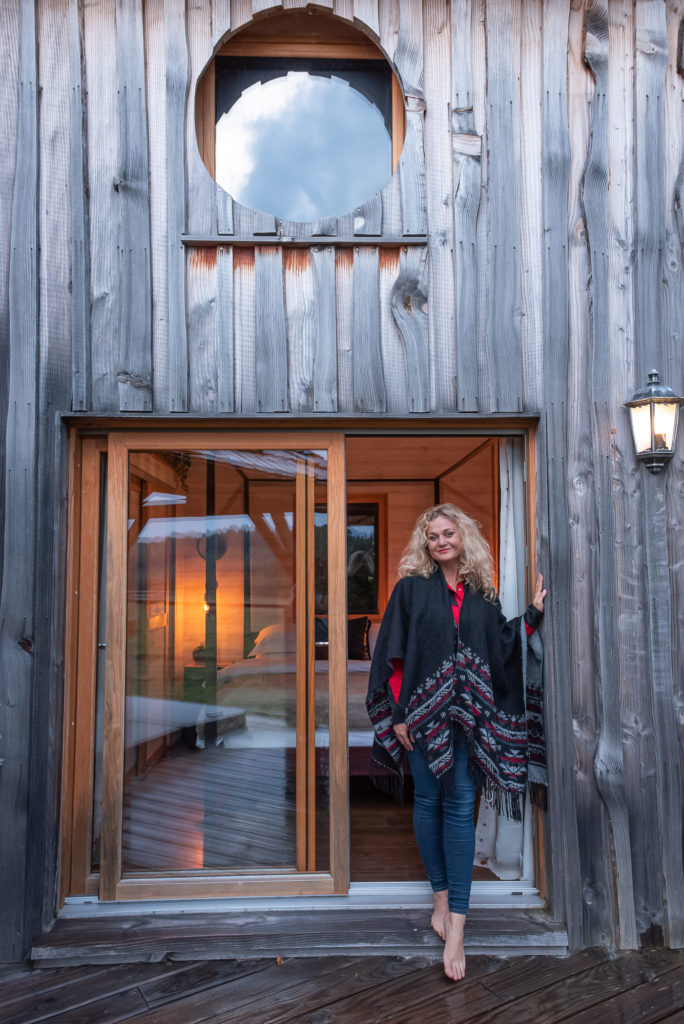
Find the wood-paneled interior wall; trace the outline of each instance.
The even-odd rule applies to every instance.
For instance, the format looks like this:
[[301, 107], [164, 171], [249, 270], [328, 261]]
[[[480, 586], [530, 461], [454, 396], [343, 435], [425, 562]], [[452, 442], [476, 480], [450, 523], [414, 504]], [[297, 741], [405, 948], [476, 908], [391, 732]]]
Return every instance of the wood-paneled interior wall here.
[[[684, 533], [679, 523], [683, 473], [681, 454], [656, 478], [635, 465], [624, 403], [654, 363], [674, 390], [684, 391], [681, 342], [684, 313], [682, 182], [684, 175], [683, 0], [328, 0], [319, 4], [367, 32], [394, 62], [406, 97], [408, 145], [391, 183], [352, 218], [349, 240], [328, 222], [295, 253], [283, 239], [293, 226], [240, 247], [237, 236], [267, 226], [239, 215], [206, 173], [195, 143], [194, 84], [221, 39], [265, 7], [260, 1], [7, 0], [0, 25], [4, 75], [0, 114], [6, 144], [0, 153], [0, 303], [3, 441], [0, 631], [2, 864], [10, 880], [0, 943], [0, 960], [14, 960], [53, 914], [63, 677], [67, 453], [58, 415], [72, 410], [202, 415], [333, 413], [390, 415], [537, 414], [536, 555], [551, 587], [545, 624], [550, 793], [546, 843], [550, 906], [567, 924], [572, 945], [684, 944], [684, 880], [682, 876], [682, 666]], [[274, 1], [268, 8], [299, 7], [297, 0]]]

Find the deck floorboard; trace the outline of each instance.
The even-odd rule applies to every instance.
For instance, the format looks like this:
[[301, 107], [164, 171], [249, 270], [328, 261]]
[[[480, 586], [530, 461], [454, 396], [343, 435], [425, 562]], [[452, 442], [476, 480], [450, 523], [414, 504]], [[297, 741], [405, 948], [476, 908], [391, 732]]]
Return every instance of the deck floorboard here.
[[565, 957], [545, 956], [500, 957], [469, 954], [467, 975], [463, 983], [448, 982], [435, 958], [368, 955], [289, 957], [286, 950], [278, 957], [243, 960], [230, 959], [57, 968], [0, 967], [0, 1018], [4, 1024], [241, 1024], [403, 1024], [414, 1020], [426, 1024], [509, 1024], [570, 1022], [576, 1024], [681, 1024], [684, 1020], [684, 952], [659, 949], [616, 953], [606, 950], [585, 950]]

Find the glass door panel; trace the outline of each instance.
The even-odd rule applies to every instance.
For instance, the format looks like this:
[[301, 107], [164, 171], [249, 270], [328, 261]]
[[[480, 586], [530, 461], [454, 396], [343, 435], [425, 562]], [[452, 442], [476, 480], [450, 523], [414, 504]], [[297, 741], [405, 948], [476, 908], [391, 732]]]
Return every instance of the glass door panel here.
[[324, 450], [253, 449], [179, 450], [126, 452], [125, 659], [121, 659], [123, 748], [115, 753], [116, 735], [110, 740], [109, 780], [116, 764], [120, 777], [119, 865], [109, 869], [111, 877], [198, 872], [250, 874], [330, 871], [329, 813], [330, 679], [327, 660], [314, 661], [316, 596], [328, 583], [318, 579], [314, 555], [314, 514], [328, 503], [328, 453]]

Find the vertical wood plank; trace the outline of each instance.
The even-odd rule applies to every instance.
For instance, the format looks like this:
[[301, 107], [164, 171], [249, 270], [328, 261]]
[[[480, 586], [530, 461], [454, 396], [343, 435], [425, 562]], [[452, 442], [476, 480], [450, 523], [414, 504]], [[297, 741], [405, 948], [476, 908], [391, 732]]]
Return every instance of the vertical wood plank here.
[[488, 408], [493, 411], [521, 411], [522, 403], [521, 301], [520, 292], [520, 194], [518, 129], [520, 113], [519, 88], [520, 50], [510, 42], [520, 38], [520, 0], [507, 4], [487, 4], [487, 94], [489, 166], [489, 228], [490, 234], [487, 345], [485, 351], [485, 370]]
[[167, 99], [166, 16], [164, 0], [150, 0], [144, 6], [145, 73], [147, 101], [147, 125], [149, 145], [150, 186], [151, 301], [151, 338], [153, 375], [152, 384], [152, 406], [155, 411], [165, 412], [169, 411], [169, 305], [167, 255], [168, 234], [167, 147]]
[[348, 246], [336, 251], [335, 266], [335, 302], [337, 329], [338, 411], [354, 411], [353, 357], [354, 288], [354, 250]]
[[217, 298], [218, 362], [218, 404], [219, 412], [231, 412], [235, 411], [234, 390], [234, 333], [233, 268], [233, 248], [221, 246], [218, 250], [217, 261]]
[[401, 268], [392, 290], [391, 301], [392, 313], [400, 334], [405, 354], [409, 398], [408, 411], [414, 413], [427, 411], [429, 407], [428, 326], [427, 307], [427, 248], [412, 248], [401, 253]]
[[382, 194], [377, 192], [364, 203], [354, 209], [353, 213], [354, 235], [361, 236], [379, 236], [382, 231]]
[[353, 274], [353, 315], [352, 338], [354, 412], [384, 412], [386, 408], [386, 395], [379, 339], [380, 329], [379, 288], [379, 259], [377, 247], [373, 246], [355, 248]]
[[217, 184], [216, 185], [217, 220], [218, 228], [218, 233], [222, 235], [231, 235], [234, 233], [233, 198]]
[[38, 356], [38, 247], [36, 211], [38, 176], [37, 69], [35, 9], [33, 0], [23, 0], [19, 9], [18, 90], [16, 164], [11, 204], [9, 283], [9, 321], [10, 331], [7, 417], [5, 431], [5, 494], [11, 498], [13, 512], [4, 517], [2, 587], [0, 594], [0, 702], [4, 760], [0, 793], [0, 807], [5, 824], [0, 841], [4, 878], [8, 880], [3, 907], [3, 927], [0, 937], [0, 956], [5, 962], [21, 960], [25, 951], [25, 907], [27, 819], [26, 814], [30, 783], [29, 763], [25, 749], [30, 730], [30, 698], [33, 679], [34, 606], [33, 579], [35, 568], [35, 438], [36, 372]]
[[151, 299], [149, 172], [147, 141], [145, 65], [142, 8], [133, 0], [117, 0], [116, 11], [117, 30], [116, 45], [118, 94], [119, 144], [116, 188], [120, 198], [120, 280], [121, 298], [119, 336], [119, 365], [117, 376], [119, 387], [119, 408], [123, 411], [149, 411], [152, 407]]
[[609, 170], [607, 156], [608, 13], [606, 0], [590, 0], [586, 14], [585, 58], [596, 79], [593, 110], [591, 143], [584, 175], [583, 201], [590, 253], [592, 276], [591, 390], [592, 394], [592, 458], [597, 495], [598, 546], [592, 565], [598, 677], [597, 682], [601, 704], [601, 719], [594, 769], [596, 781], [610, 818], [618, 886], [618, 941], [621, 948], [633, 948], [637, 946], [629, 817], [625, 784], [620, 713], [620, 679], [614, 654], [617, 644], [617, 586], [615, 556], [615, 526], [612, 496], [611, 406], [612, 402], [609, 347], [606, 343], [609, 333], [608, 253], [610, 245], [606, 203]]
[[353, 14], [354, 20], [359, 22], [368, 29], [376, 38], [380, 36], [378, 0], [353, 0]]
[[[569, 148], [567, 91], [569, 0], [555, 0], [544, 5], [543, 40], [543, 78], [542, 139], [543, 211], [545, 236], [543, 310], [546, 337], [553, 342], [553, 360], [545, 367], [544, 420], [538, 438], [538, 464], [547, 470], [540, 472], [537, 531], [537, 567], [552, 580], [568, 580], [571, 571], [568, 526], [566, 463], [566, 438], [569, 292], [567, 273], [563, 273], [567, 258]], [[545, 619], [544, 632], [550, 636], [550, 656], [546, 660], [547, 728], [555, 753], [549, 772], [549, 801], [567, 809], [563, 816], [549, 815], [547, 849], [553, 852], [546, 865], [553, 911], [565, 917], [571, 942], [576, 945], [582, 942], [581, 887], [574, 787], [571, 774], [563, 767], [573, 764], [572, 735], [568, 725], [572, 719], [572, 700], [566, 677], [569, 661], [569, 625], [567, 603], [557, 589], [551, 588]]]
[[256, 411], [255, 324], [255, 255], [253, 249], [235, 248], [233, 254], [234, 276], [234, 325], [235, 365], [236, 411], [244, 413], [252, 413]]
[[388, 415], [405, 415], [409, 407], [409, 388], [405, 349], [393, 312], [392, 297], [395, 284], [400, 271], [401, 247], [384, 248], [379, 249], [379, 274], [380, 346]]
[[523, 386], [523, 408], [536, 413], [541, 407], [543, 398], [543, 351], [544, 347], [542, 297], [543, 273], [543, 248], [541, 158], [542, 146], [542, 69], [543, 55], [542, 38], [543, 0], [526, 0], [521, 7], [521, 111], [520, 115], [521, 153], [521, 290], [522, 310], [521, 331]]
[[70, 130], [70, 184], [72, 311], [71, 349], [72, 359], [72, 408], [79, 411], [90, 409], [91, 393], [90, 329], [88, 215], [86, 192], [84, 141], [85, 130], [82, 79], [82, 53], [81, 46], [82, 24], [81, 8], [77, 0], [70, 0], [68, 11], [68, 39], [70, 94], [69, 126]]
[[33, 688], [30, 727], [27, 735], [31, 781], [27, 811], [26, 884], [27, 925], [33, 933], [51, 922], [54, 902], [57, 853], [53, 840], [58, 828], [57, 804], [59, 755], [61, 744], [62, 687], [45, 685], [45, 681], [63, 679], [64, 602], [62, 596], [66, 526], [66, 432], [57, 418], [60, 411], [68, 410], [72, 396], [72, 342], [71, 213], [69, 204], [71, 163], [70, 120], [70, 64], [63, 56], [69, 52], [69, 12], [67, 2], [49, 3], [40, 0], [35, 5], [37, 34], [38, 82], [51, 84], [41, 91], [38, 142], [41, 165], [48, 173], [40, 173], [37, 206], [39, 247], [37, 293], [39, 316], [39, 351], [30, 375], [37, 376], [37, 455], [41, 469], [36, 474], [35, 522], [37, 571], [32, 581], [34, 588]]
[[92, 407], [95, 412], [119, 411], [117, 376], [119, 366], [118, 345], [112, 343], [112, 339], [118, 339], [121, 327], [121, 298], [118, 241], [120, 202], [114, 183], [118, 176], [118, 129], [116, 47], [112, 44], [116, 37], [115, 0], [88, 0], [83, 7], [84, 49], [86, 68], [87, 100], [88, 191], [90, 207], [90, 268]]
[[[187, 182], [186, 204], [187, 208], [186, 217], [187, 231], [195, 237], [212, 236], [217, 230], [216, 195], [215, 184], [201, 158], [197, 142], [196, 125], [204, 118], [204, 110], [197, 110], [197, 93], [202, 98], [202, 89], [198, 87], [198, 80], [212, 55], [211, 7], [207, 4], [189, 4], [185, 18], [191, 87], [188, 92], [185, 123], [186, 141], [185, 145]], [[231, 24], [236, 22], [231, 10]]]
[[445, 414], [457, 410], [457, 356], [454, 341], [454, 314], [455, 306], [453, 249], [454, 245], [452, 160], [449, 115], [449, 104], [451, 96], [449, 71], [451, 50], [448, 6], [438, 0], [428, 0], [423, 4], [425, 53], [424, 62], [426, 110], [425, 131], [428, 237], [429, 296], [428, 310], [431, 369], [430, 408]]
[[190, 410], [196, 413], [208, 413], [217, 411], [218, 387], [218, 322], [217, 299], [217, 250], [212, 248], [187, 248], [187, 314], [189, 373], [189, 398]]
[[399, 162], [399, 174], [401, 189], [402, 217], [402, 232], [407, 236], [425, 233], [426, 227], [425, 163], [423, 143], [424, 113], [425, 107], [423, 65], [423, 14], [422, 5], [413, 3], [409, 0], [400, 0], [400, 19], [395, 61], [406, 100], [406, 135], [403, 149]]
[[[644, 764], [653, 764], [657, 757], [652, 729], [634, 729], [630, 723], [652, 719], [651, 697], [640, 681], [648, 676], [647, 633], [643, 610], [644, 580], [643, 528], [640, 522], [643, 511], [642, 480], [634, 465], [629, 417], [618, 407], [613, 413], [613, 502], [615, 513], [615, 547], [619, 605], [617, 657], [622, 688], [622, 741], [625, 777], [632, 825], [632, 870], [637, 935], [649, 934], [655, 921], [662, 928], [662, 891], [658, 873], [652, 872], [652, 858], [638, 838], [640, 833], [653, 834], [659, 831], [655, 772], [644, 773]], [[607, 159], [610, 172], [607, 206], [610, 245], [607, 270], [610, 308], [610, 347], [612, 391], [615, 396], [630, 394], [634, 379], [634, 277], [632, 260], [624, 256], [635, 251], [634, 191], [634, 5], [628, 0], [608, 4], [609, 58], [607, 89]]]
[[[666, 6], [669, 53], [665, 107], [666, 143], [665, 190], [667, 213], [667, 245], [665, 283], [663, 306], [664, 353], [663, 372], [679, 395], [684, 393], [684, 381], [681, 374], [681, 352], [684, 318], [684, 119], [681, 114], [684, 109], [684, 0], [670, 0]], [[668, 470], [666, 495], [670, 514], [668, 518], [668, 544], [671, 555], [671, 563], [675, 568], [684, 565], [684, 532], [680, 529], [677, 512], [684, 483], [684, 466], [681, 459], [673, 461]], [[684, 635], [684, 581], [682, 572], [675, 569], [671, 575], [673, 613], [672, 634], [673, 669], [675, 684], [675, 701], [679, 707], [684, 706], [684, 654], [677, 639]], [[684, 744], [680, 744], [680, 768], [684, 774]]]
[[477, 411], [479, 402], [478, 391], [476, 316], [477, 276], [477, 222], [481, 190], [481, 139], [475, 131], [471, 63], [472, 0], [451, 0], [451, 120], [453, 175], [454, 259], [455, 324], [457, 363], [458, 411]]
[[186, 222], [186, 186], [185, 165], [186, 127], [185, 120], [188, 107], [189, 69], [185, 22], [185, 0], [164, 0], [165, 57], [166, 62], [166, 257], [168, 320], [168, 408], [170, 412], [185, 412], [188, 408], [188, 344], [186, 324], [185, 255], [181, 241]]
[[283, 266], [282, 247], [270, 246], [256, 247], [255, 258], [256, 327], [255, 343], [257, 412], [278, 412], [288, 410], [288, 368], [283, 286]]
[[316, 303], [316, 333], [313, 384], [314, 410], [318, 412], [337, 412], [337, 327], [336, 304], [335, 263], [335, 249], [331, 246], [314, 246], [311, 251]]
[[212, 0], [212, 41], [214, 49], [220, 43], [222, 39], [231, 29], [231, 4], [230, 0]]
[[[668, 54], [665, 4], [649, 0], [636, 4], [635, 136], [636, 140], [636, 231], [635, 312], [638, 384], [646, 380], [650, 367], [663, 367], [666, 349], [662, 320], [661, 290], [664, 271], [663, 260], [666, 247], [665, 158], [665, 94]], [[684, 874], [682, 843], [682, 776], [674, 697], [672, 619], [672, 592], [670, 586], [665, 479], [660, 476], [644, 480], [644, 528], [647, 586], [649, 596], [648, 623], [649, 676], [652, 688], [659, 835], [662, 839], [662, 876], [665, 941], [675, 949], [684, 945]], [[679, 342], [680, 384], [681, 380], [681, 340]]]
[[309, 250], [290, 249], [284, 251], [283, 262], [284, 285], [287, 333], [287, 358], [289, 373], [289, 406], [292, 411], [309, 412], [313, 410], [313, 381], [316, 347], [317, 318], [314, 276]]

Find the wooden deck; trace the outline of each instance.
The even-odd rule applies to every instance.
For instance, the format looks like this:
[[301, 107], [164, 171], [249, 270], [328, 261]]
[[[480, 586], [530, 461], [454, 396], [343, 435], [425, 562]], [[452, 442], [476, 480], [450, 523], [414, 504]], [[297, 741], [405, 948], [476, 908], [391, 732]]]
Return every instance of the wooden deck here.
[[461, 983], [448, 982], [439, 965], [418, 959], [378, 956], [290, 958], [285, 945], [280, 956], [248, 960], [213, 960], [39, 969], [0, 967], [0, 1017], [4, 1024], [30, 1024], [41, 1021], [65, 1024], [114, 1024], [121, 1021], [148, 1024], [358, 1024], [418, 1022], [422, 1024], [543, 1024], [568, 1020], [576, 1024], [647, 1024], [684, 1022], [684, 952], [657, 950], [613, 954], [604, 950], [587, 950], [565, 958], [532, 956], [509, 959], [478, 955], [469, 957], [467, 978]]

